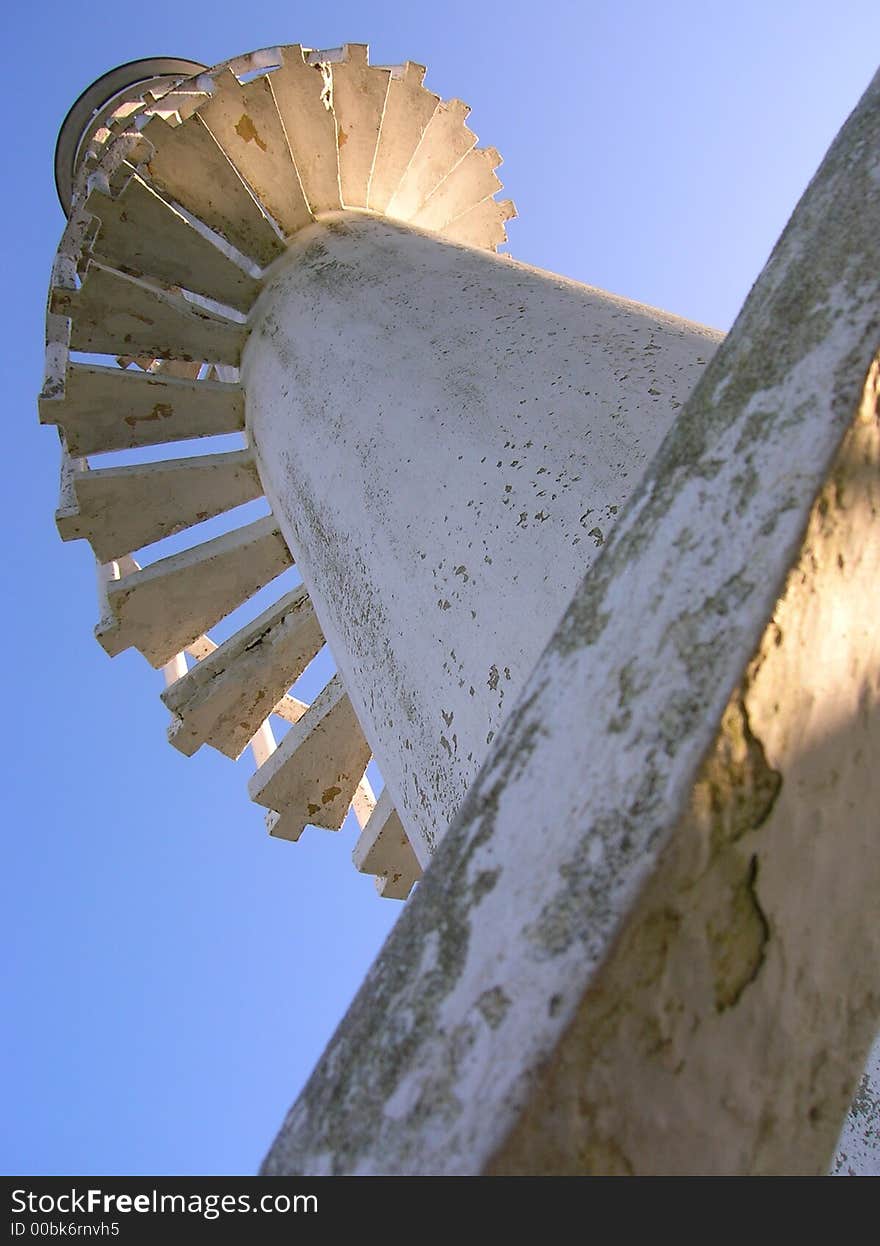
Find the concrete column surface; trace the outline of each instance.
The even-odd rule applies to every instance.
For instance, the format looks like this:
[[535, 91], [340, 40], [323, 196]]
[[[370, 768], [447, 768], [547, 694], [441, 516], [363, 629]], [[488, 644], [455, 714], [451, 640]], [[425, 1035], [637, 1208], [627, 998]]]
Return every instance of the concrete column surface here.
[[266, 494], [296, 560], [371, 746], [423, 866], [458, 810], [499, 728], [580, 581], [719, 342], [718, 332], [500, 256], [454, 245], [429, 234], [363, 213], [335, 213], [301, 232], [283, 258], [254, 309], [242, 365], [248, 424]]

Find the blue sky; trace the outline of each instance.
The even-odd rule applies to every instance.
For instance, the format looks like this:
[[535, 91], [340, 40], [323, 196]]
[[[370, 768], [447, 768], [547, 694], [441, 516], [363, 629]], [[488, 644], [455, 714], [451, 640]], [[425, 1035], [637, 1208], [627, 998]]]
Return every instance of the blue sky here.
[[252, 1173], [372, 961], [401, 906], [376, 898], [371, 879], [355, 874], [349, 859], [356, 832], [307, 832], [297, 846], [267, 839], [259, 810], [247, 800], [248, 757], [234, 764], [206, 749], [186, 760], [167, 745], [159, 676], [133, 650], [110, 662], [91, 636], [97, 617], [92, 553], [84, 543], [62, 545], [55, 531], [58, 453], [55, 431], [38, 427], [35, 402], [42, 375], [42, 319], [51, 261], [63, 224], [51, 175], [55, 134], [70, 104], [90, 81], [121, 62], [150, 55], [175, 55], [209, 63], [284, 41], [319, 47], [368, 41], [374, 62], [422, 61], [431, 90], [467, 100], [480, 142], [500, 148], [506, 193], [518, 203], [509, 249], [517, 259], [727, 329], [807, 182], [876, 68], [876, 0], [607, 3], [378, 2], [317, 6], [165, 0], [121, 12], [50, 2], [16, 6], [7, 14], [6, 191], [3, 199], [6, 473], [4, 491], [4, 805], [4, 1117], [0, 1171], [19, 1174]]

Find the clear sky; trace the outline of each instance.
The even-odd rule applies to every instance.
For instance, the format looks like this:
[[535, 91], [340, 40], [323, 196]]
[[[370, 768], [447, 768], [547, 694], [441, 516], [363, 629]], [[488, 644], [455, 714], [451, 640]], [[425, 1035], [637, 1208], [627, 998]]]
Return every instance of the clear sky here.
[[310, 829], [297, 846], [267, 839], [260, 811], [247, 800], [248, 756], [234, 765], [206, 748], [189, 761], [167, 746], [160, 677], [133, 650], [110, 662], [91, 636], [97, 618], [92, 555], [84, 542], [62, 546], [54, 528], [58, 458], [56, 432], [37, 425], [46, 285], [63, 220], [53, 186], [52, 155], [58, 127], [72, 101], [92, 80], [121, 62], [151, 55], [175, 55], [211, 64], [251, 49], [294, 41], [318, 48], [368, 41], [374, 62], [421, 61], [432, 91], [470, 103], [472, 129], [506, 158], [501, 176], [521, 215], [509, 228], [514, 257], [723, 329], [728, 328], [807, 182], [876, 68], [877, 0], [761, 0], [520, 2], [382, 0], [306, 5], [159, 0], [130, 9], [49, 1], [11, 6], [6, 16], [6, 189], [3, 201], [6, 468], [3, 492], [4, 676], [4, 1111], [0, 1171], [18, 1174], [253, 1173], [400, 910], [349, 865], [355, 829], [332, 835]]

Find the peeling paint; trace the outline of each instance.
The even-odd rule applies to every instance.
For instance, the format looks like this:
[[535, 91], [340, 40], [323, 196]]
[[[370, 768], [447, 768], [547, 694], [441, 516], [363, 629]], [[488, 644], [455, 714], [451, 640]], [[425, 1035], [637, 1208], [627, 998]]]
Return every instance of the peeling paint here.
[[236, 132], [245, 142], [253, 142], [264, 152], [268, 150], [267, 144], [261, 139], [252, 119], [247, 114], [243, 114], [234, 127]]
[[[810, 514], [854, 413], [878, 336], [876, 130], [880, 77], [815, 177], [737, 323], [633, 492], [528, 682], [521, 687], [455, 823], [268, 1158], [266, 1172], [308, 1171], [317, 1156], [338, 1172], [566, 1171], [822, 1171], [878, 1018], [876, 925], [865, 917], [880, 888], [876, 835], [864, 833], [871, 817], [846, 813], [847, 797], [874, 811], [878, 801], [865, 733], [876, 732], [876, 635], [866, 629], [864, 605], [877, 586], [875, 516], [877, 479], [859, 484], [870, 505]], [[734, 812], [714, 821], [688, 801], [734, 689], [742, 685], [749, 730], [781, 783], [775, 791], [739, 720], [739, 780], [726, 788]], [[727, 903], [732, 927], [755, 931], [755, 904], [768, 927], [736, 963], [730, 1003], [719, 1010], [709, 922], [735, 877], [752, 893], [747, 906]], [[846, 617], [822, 615], [823, 592], [799, 594], [805, 576], [825, 571], [812, 546], [830, 514], [852, 594]], [[439, 979], [418, 976], [419, 948], [436, 933], [449, 958]], [[607, 734], [599, 724], [621, 697], [620, 670], [630, 662], [629, 722]], [[497, 985], [512, 1001], [495, 1029], [486, 1026], [476, 1002]], [[761, 411], [750, 444], [754, 477], [734, 450], [752, 413]], [[633, 969], [631, 991], [607, 977], [616, 965]], [[727, 833], [746, 808], [759, 822], [736, 836]], [[498, 876], [474, 905], [473, 883], [488, 872]], [[395, 1017], [406, 1017], [406, 1043], [395, 1035]], [[842, 572], [834, 555], [826, 567], [838, 586]], [[516, 1131], [530, 1123], [537, 1151]], [[508, 661], [496, 651], [479, 670]], [[526, 1102], [547, 1109], [527, 1121]]]

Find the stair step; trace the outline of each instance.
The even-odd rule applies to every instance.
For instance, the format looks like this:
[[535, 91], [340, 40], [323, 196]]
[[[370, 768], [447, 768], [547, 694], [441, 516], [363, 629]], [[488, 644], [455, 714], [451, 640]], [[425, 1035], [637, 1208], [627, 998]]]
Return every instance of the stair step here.
[[62, 398], [40, 399], [40, 421], [62, 428], [70, 454], [80, 456], [138, 448], [167, 442], [235, 432], [244, 428], [244, 394], [238, 385], [214, 381], [188, 381], [149, 372], [137, 372], [102, 366], [72, 362], [68, 365]]
[[306, 199], [313, 213], [337, 210], [341, 207], [335, 125], [332, 111], [324, 105], [329, 93], [321, 65], [307, 64], [302, 47], [295, 43], [281, 49], [282, 64], [268, 78], [285, 131]]
[[507, 239], [505, 223], [517, 215], [513, 202], [509, 200], [499, 201], [489, 198], [480, 203], [439, 231], [448, 240], [473, 247], [493, 250]]
[[[234, 760], [240, 755], [261, 724], [276, 707], [322, 647], [324, 639], [306, 589], [301, 585], [227, 640], [162, 694], [163, 701], [174, 717], [169, 733], [170, 742], [185, 755], [191, 755], [205, 742]], [[300, 719], [306, 707], [289, 697]]]
[[[201, 363], [170, 359], [152, 360], [147, 369], [153, 373], [182, 379], [193, 380], [197, 379], [201, 370]], [[212, 371], [216, 377], [216, 368], [212, 364]]]
[[100, 562], [107, 562], [262, 496], [262, 488], [251, 450], [237, 451], [114, 468], [73, 472], [74, 508], [60, 508], [55, 519], [63, 540], [87, 538]]
[[187, 119], [207, 99], [207, 93], [197, 88], [194, 78], [185, 83], [160, 96], [148, 91], [145, 96], [145, 106], [142, 112], [148, 116], [166, 117], [176, 115], [182, 121]]
[[209, 100], [199, 108], [198, 115], [257, 198], [286, 236], [292, 235], [312, 220], [268, 79], [262, 76], [243, 85], [229, 68], [215, 78], [215, 90]]
[[439, 103], [427, 125], [421, 140], [386, 210], [390, 217], [405, 221], [411, 221], [438, 185], [477, 142], [477, 138], [464, 124], [471, 109], [459, 99]]
[[387, 874], [375, 877], [376, 890], [380, 897], [401, 900], [406, 900], [419, 876], [412, 876], [409, 872], [398, 870], [392, 870]]
[[377, 887], [383, 897], [389, 898], [406, 899], [413, 885], [423, 874], [399, 817], [393, 805], [389, 791], [385, 787], [353, 850], [352, 859], [357, 871], [377, 876]]
[[291, 728], [275, 752], [250, 780], [249, 793], [254, 802], [280, 813], [272, 834], [296, 841], [307, 824], [330, 830], [340, 829], [368, 764], [371, 753], [341, 680], [337, 674], [322, 691], [299, 722]]
[[496, 193], [503, 185], [494, 171], [501, 162], [501, 157], [495, 148], [475, 149], [468, 152], [453, 170], [439, 185], [412, 219], [411, 223], [432, 231], [439, 231], [475, 206]]
[[292, 564], [292, 559], [273, 516], [268, 516], [253, 523], [155, 563], [108, 585], [107, 597], [111, 618], [102, 621], [95, 632], [99, 641], [111, 657], [132, 646], [138, 649], [156, 669], [162, 666]]
[[175, 128], [158, 118], [151, 119], [141, 133], [155, 148], [147, 165], [150, 178], [158, 188], [261, 267], [265, 267], [284, 251], [284, 244], [255, 199], [207, 128], [196, 113]]
[[84, 208], [100, 220], [100, 227], [91, 247], [92, 255], [112, 267], [132, 274], [151, 276], [174, 285], [180, 285], [247, 314], [259, 291], [259, 283], [230, 259], [131, 171], [132, 175], [115, 199], [93, 189]]
[[411, 158], [419, 144], [430, 120], [440, 102], [439, 97], [426, 90], [422, 84], [426, 67], [408, 61], [403, 67], [401, 77], [391, 76], [368, 196], [368, 207], [372, 210], [384, 213], [392, 196], [398, 187]]
[[309, 705], [286, 693], [274, 706], [272, 713], [291, 724], [297, 723], [308, 709]]
[[51, 312], [71, 317], [70, 349], [80, 351], [113, 355], [134, 354], [238, 364], [246, 335], [245, 327], [195, 307], [180, 296], [156, 289], [96, 262], [90, 262], [80, 290], [52, 290]]
[[340, 191], [343, 204], [348, 207], [366, 207], [369, 184], [391, 75], [389, 70], [371, 67], [368, 62], [368, 47], [362, 44], [347, 44], [345, 48], [345, 60], [332, 66], [333, 109], [336, 126]]

